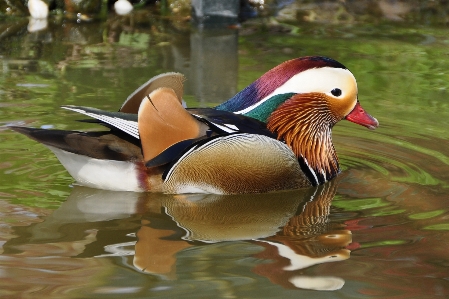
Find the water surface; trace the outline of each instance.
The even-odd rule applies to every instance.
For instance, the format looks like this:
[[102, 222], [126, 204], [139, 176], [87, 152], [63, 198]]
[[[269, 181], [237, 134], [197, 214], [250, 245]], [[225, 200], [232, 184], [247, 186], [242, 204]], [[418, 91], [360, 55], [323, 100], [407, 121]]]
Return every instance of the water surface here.
[[[276, 27], [245, 25], [241, 29], [197, 30], [156, 18], [138, 22], [110, 18], [107, 22], [82, 23], [55, 21], [44, 31], [27, 33], [27, 19], [1, 22], [0, 49], [0, 224], [0, 297], [5, 298], [211, 298], [288, 298], [305, 296], [315, 298], [433, 298], [449, 296], [448, 214], [449, 138], [448, 132], [449, 41], [447, 28], [383, 22], [376, 25], [318, 25], [307, 23], [287, 33]], [[166, 71], [180, 71], [187, 76], [186, 99], [189, 106], [213, 106], [229, 98], [272, 67], [288, 59], [306, 55], [325, 55], [343, 62], [355, 75], [359, 85], [359, 98], [365, 109], [377, 118], [382, 126], [374, 132], [345, 121], [335, 126], [333, 138], [343, 172], [335, 181], [315, 189], [246, 196], [187, 195], [179, 196], [100, 191], [73, 185], [73, 180], [46, 147], [7, 129], [8, 124], [61, 129], [90, 130], [92, 125], [76, 122], [80, 115], [58, 108], [62, 104], [84, 105], [115, 111], [133, 90], [153, 76]]]

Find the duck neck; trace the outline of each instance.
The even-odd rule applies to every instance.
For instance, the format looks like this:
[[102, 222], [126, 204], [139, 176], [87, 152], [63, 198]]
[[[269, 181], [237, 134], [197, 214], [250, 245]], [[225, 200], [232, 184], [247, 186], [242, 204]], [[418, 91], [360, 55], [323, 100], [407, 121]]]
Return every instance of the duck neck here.
[[285, 94], [281, 94], [275, 95], [267, 100], [259, 103], [258, 105], [253, 105], [252, 109], [246, 109], [243, 115], [259, 120], [259, 121], [267, 123], [269, 116], [282, 104], [286, 101], [291, 98], [296, 94], [292, 93], [287, 93]]
[[312, 93], [308, 94], [296, 95], [282, 104], [268, 117], [267, 124], [268, 129], [273, 132], [290, 147], [297, 157], [303, 171], [307, 176], [313, 185], [318, 185], [330, 180], [340, 172], [338, 158], [332, 140], [332, 128], [338, 120], [331, 112], [325, 100], [321, 94]]

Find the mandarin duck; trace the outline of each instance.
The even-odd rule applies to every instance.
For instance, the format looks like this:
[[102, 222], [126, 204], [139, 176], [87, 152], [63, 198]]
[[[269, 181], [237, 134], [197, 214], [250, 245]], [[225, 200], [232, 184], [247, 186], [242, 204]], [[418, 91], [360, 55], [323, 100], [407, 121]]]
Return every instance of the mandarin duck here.
[[257, 193], [310, 187], [322, 184], [334, 178], [340, 171], [338, 159], [332, 140], [331, 129], [338, 121], [345, 119], [372, 129], [378, 127], [378, 121], [366, 112], [359, 104], [357, 86], [354, 76], [344, 65], [330, 58], [313, 56], [289, 60], [273, 68], [229, 100], [213, 108], [184, 108], [182, 104], [184, 76], [178, 73], [166, 73], [152, 78], [129, 96], [118, 112], [108, 112], [93, 108], [76, 106], [62, 106], [67, 109], [92, 117], [88, 122], [100, 124], [109, 127], [109, 131], [86, 132], [38, 129], [22, 127], [10, 127], [47, 146], [79, 184], [95, 188], [122, 191], [178, 193], [207, 193], [224, 194]]

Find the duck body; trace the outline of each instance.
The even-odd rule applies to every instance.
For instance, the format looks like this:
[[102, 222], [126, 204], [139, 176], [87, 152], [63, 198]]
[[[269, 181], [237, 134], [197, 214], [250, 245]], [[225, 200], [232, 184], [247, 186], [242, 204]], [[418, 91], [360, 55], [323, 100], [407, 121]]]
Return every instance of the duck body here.
[[[50, 130], [20, 127], [13, 127], [13, 129], [47, 146], [56, 156], [78, 184], [90, 187], [109, 190], [143, 192], [147, 191], [177, 194], [184, 193], [212, 193], [216, 194], [259, 193], [280, 190], [295, 189], [311, 185], [302, 171], [296, 157], [288, 146], [274, 138], [274, 135], [263, 127], [263, 123], [248, 118], [249, 124], [240, 125], [240, 133], [229, 133], [217, 127], [225, 126], [222, 120], [214, 118], [216, 127], [211, 124], [211, 137], [204, 136], [180, 142], [166, 149], [160, 154], [146, 162], [139, 139], [114, 128], [110, 131], [96, 132], [82, 132], [59, 130]], [[215, 115], [217, 111], [212, 109], [193, 109], [188, 111], [195, 114], [198, 119], [207, 117], [198, 113]], [[66, 108], [89, 112], [89, 108], [66, 106]], [[235, 116], [230, 113], [218, 112], [223, 115]]]
[[321, 57], [305, 57], [288, 61], [271, 70], [228, 101], [214, 108], [185, 109], [182, 105], [183, 75], [176, 73], [168, 73], [152, 78], [130, 95], [118, 112], [109, 112], [87, 107], [63, 106], [64, 108], [95, 118], [89, 121], [108, 127], [109, 131], [83, 132], [10, 127], [47, 146], [57, 157], [72, 176], [79, 184], [95, 188], [122, 191], [179, 193], [208, 193], [223, 194], [256, 193], [312, 187], [330, 180], [340, 172], [337, 156], [331, 140], [331, 130], [334, 124], [344, 118], [370, 128], [378, 127], [378, 122], [361, 108], [357, 98], [357, 89], [354, 77], [345, 67], [332, 59]]

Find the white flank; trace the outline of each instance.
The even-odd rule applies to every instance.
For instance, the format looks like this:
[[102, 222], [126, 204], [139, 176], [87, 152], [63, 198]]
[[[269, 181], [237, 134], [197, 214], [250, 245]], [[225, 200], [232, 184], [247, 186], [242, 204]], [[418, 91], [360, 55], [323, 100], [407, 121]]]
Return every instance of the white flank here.
[[272, 97], [276, 95], [290, 93], [297, 93], [297, 94], [314, 92], [323, 93], [335, 98], [332, 94], [331, 91], [336, 88], [341, 89], [342, 93], [339, 98], [344, 98], [349, 94], [353, 94], [355, 99], [357, 92], [357, 88], [356, 81], [352, 73], [346, 69], [327, 67], [315, 68], [306, 70], [295, 75], [282, 85], [277, 88], [270, 94], [255, 104], [243, 110], [235, 112], [237, 114], [244, 114], [254, 109]]
[[80, 184], [89, 187], [107, 190], [118, 191], [129, 191], [140, 192], [144, 191], [139, 185], [137, 171], [134, 164], [129, 162], [109, 160], [104, 160], [92, 158], [85, 156], [72, 153], [47, 145], [48, 148], [52, 151], [74, 179]]

